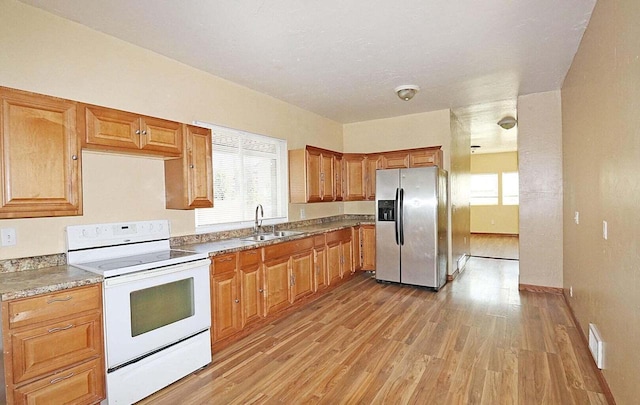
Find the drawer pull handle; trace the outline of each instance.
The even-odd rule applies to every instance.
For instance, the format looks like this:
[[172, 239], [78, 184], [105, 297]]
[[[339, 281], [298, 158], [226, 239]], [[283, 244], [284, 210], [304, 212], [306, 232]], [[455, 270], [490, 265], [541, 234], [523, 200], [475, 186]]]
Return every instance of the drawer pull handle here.
[[74, 376], [74, 373], [72, 372], [68, 375], [60, 377], [50, 380], [50, 384], [54, 384], [59, 382], [70, 378]]
[[227, 262], [233, 260], [233, 258], [231, 257], [227, 258], [221, 259], [218, 259], [219, 262]]
[[74, 327], [73, 323], [68, 325], [64, 327], [60, 327], [54, 328], [48, 330], [48, 333], [52, 333], [61, 331], [70, 329]]
[[255, 251], [249, 251], [248, 254], [256, 255], [258, 253]]
[[52, 298], [48, 300], [47, 301], [48, 305], [49, 304], [56, 302], [60, 302], [69, 301], [74, 297], [70, 296], [66, 296], [65, 298]]

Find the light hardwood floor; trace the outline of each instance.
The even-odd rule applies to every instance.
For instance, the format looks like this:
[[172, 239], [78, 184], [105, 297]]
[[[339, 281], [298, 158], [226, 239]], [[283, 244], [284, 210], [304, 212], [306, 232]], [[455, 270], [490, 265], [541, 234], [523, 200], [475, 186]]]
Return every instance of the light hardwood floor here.
[[369, 274], [361, 274], [289, 317], [276, 321], [214, 355], [213, 364], [142, 401], [147, 404], [432, 404], [607, 404], [586, 348], [583, 343], [561, 296], [542, 293], [519, 292], [517, 288], [518, 261], [471, 258], [465, 271], [437, 293], [421, 288], [376, 283]]
[[519, 235], [481, 234], [473, 233], [470, 238], [470, 251], [472, 256], [489, 258], [510, 259], [515, 260], [519, 259]]

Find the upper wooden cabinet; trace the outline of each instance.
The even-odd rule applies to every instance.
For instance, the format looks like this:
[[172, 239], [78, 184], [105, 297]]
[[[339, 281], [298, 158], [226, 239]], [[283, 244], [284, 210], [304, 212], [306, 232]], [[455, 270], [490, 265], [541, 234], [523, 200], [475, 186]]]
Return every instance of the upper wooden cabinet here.
[[2, 193], [0, 204], [0, 218], [16, 218], [82, 215], [82, 191], [80, 143], [76, 131], [77, 103], [52, 97], [0, 87], [1, 110], [0, 115], [0, 182]]
[[422, 167], [437, 166], [441, 168], [443, 167], [443, 152], [440, 147], [429, 147], [420, 149], [410, 150], [409, 155], [409, 167]]
[[343, 192], [344, 196], [344, 200], [352, 201], [357, 200], [364, 200], [366, 195], [366, 155], [362, 154], [343, 154], [344, 180], [345, 188]]
[[82, 147], [90, 149], [116, 151], [124, 153], [129, 153], [160, 156], [165, 157], [177, 157], [181, 156], [183, 144], [182, 139], [182, 124], [180, 123], [97, 106], [83, 104], [78, 119], [78, 126], [82, 134]]
[[323, 149], [308, 146], [304, 149], [296, 150], [289, 150], [289, 167], [290, 203], [302, 203], [311, 202], [332, 201], [336, 200], [336, 188], [343, 188], [335, 185], [341, 176], [336, 176], [336, 169], [335, 160], [339, 153]]
[[368, 154], [340, 153], [314, 147], [308, 145], [305, 149], [289, 151], [289, 167], [290, 197], [291, 203], [299, 203], [329, 201], [352, 201], [375, 200], [376, 176], [376, 170], [431, 166], [443, 167], [443, 154], [440, 146], [382, 152]]
[[210, 129], [187, 125], [183, 125], [184, 152], [181, 158], [177, 159], [165, 160], [165, 186], [166, 208], [171, 209], [211, 208], [214, 204], [213, 187], [212, 152], [212, 142]]
[[384, 168], [384, 155], [379, 155], [371, 154], [367, 155], [366, 166], [366, 179], [365, 194], [367, 200], [375, 200], [376, 182], [376, 170]]

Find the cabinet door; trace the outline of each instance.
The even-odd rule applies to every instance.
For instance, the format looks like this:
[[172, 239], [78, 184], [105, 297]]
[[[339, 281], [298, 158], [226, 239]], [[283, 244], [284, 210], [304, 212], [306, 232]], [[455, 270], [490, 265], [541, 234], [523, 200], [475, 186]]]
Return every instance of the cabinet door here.
[[240, 269], [241, 305], [241, 325], [242, 329], [247, 324], [263, 317], [263, 310], [262, 306], [263, 296], [262, 282], [260, 273], [261, 265], [258, 259], [259, 249], [252, 250], [240, 253], [240, 259], [241, 263], [248, 261], [242, 258], [247, 257], [255, 256], [255, 261], [250, 261], [246, 264], [242, 264]]
[[343, 158], [345, 187], [344, 194], [345, 200], [365, 200], [365, 159], [364, 155], [345, 155]]
[[311, 250], [292, 256], [291, 261], [292, 274], [291, 287], [291, 303], [304, 296], [314, 292], [314, 264], [313, 251]]
[[214, 206], [213, 185], [212, 154], [212, 147], [211, 130], [209, 129], [191, 126], [186, 126], [186, 146], [188, 181], [187, 200], [189, 208], [210, 208]]
[[83, 120], [85, 127], [80, 129], [85, 133], [82, 142], [84, 146], [95, 147], [99, 149], [105, 149], [105, 147], [115, 147], [125, 149], [139, 150], [141, 139], [140, 116], [132, 113], [116, 110], [95, 106], [87, 106], [83, 106], [84, 114]]
[[345, 276], [349, 276], [353, 274], [355, 269], [354, 266], [352, 253], [353, 251], [352, 240], [348, 240], [341, 243], [342, 260], [342, 273], [343, 277]]
[[176, 122], [150, 117], [141, 117], [141, 126], [140, 149], [153, 152], [159, 152], [164, 156], [180, 156], [182, 151], [182, 125]]
[[212, 333], [214, 342], [221, 339], [234, 334], [240, 330], [239, 313], [239, 302], [237, 280], [237, 276], [236, 272], [227, 272], [212, 276], [211, 290], [212, 294]]
[[315, 274], [314, 275], [315, 291], [323, 289], [327, 287], [327, 269], [326, 248], [317, 247], [314, 251], [314, 261], [315, 259], [314, 270]]
[[409, 152], [395, 152], [393, 153], [385, 153], [383, 156], [383, 163], [382, 168], [386, 169], [403, 168], [409, 168]]
[[290, 282], [289, 261], [289, 255], [285, 258], [277, 259], [264, 263], [264, 286], [265, 315], [269, 315], [285, 308], [289, 305], [289, 286]]
[[420, 167], [437, 166], [442, 167], [442, 149], [425, 149], [423, 150], [411, 151], [410, 156], [409, 163], [410, 167]]
[[344, 194], [343, 173], [343, 156], [336, 156], [334, 160], [334, 177], [335, 201], [341, 201], [344, 199], [343, 194]]
[[82, 195], [80, 143], [78, 138], [76, 122], [77, 104], [70, 101], [15, 90], [0, 88], [1, 111], [0, 118], [0, 182], [2, 194], [0, 201], [0, 218], [16, 218], [82, 215]]
[[363, 270], [375, 270], [375, 260], [376, 262], [375, 253], [375, 226], [371, 225], [366, 225], [361, 228], [362, 240], [362, 260], [363, 258], [362, 267]]
[[360, 226], [352, 227], [353, 255], [353, 265], [355, 270], [362, 270], [362, 229]]
[[335, 199], [334, 178], [334, 160], [333, 155], [328, 155], [323, 153], [321, 156], [321, 164], [322, 168], [321, 177], [321, 197], [323, 201], [332, 201]]
[[334, 284], [342, 278], [342, 268], [341, 264], [342, 258], [342, 248], [339, 241], [331, 244], [327, 244], [327, 261], [328, 283], [330, 285]]
[[366, 162], [366, 200], [375, 200], [376, 178], [376, 170], [383, 168], [383, 157], [379, 155], [368, 155]]
[[321, 181], [322, 159], [322, 155], [320, 152], [313, 150], [307, 150], [307, 202], [315, 202], [322, 201]]
[[104, 367], [101, 359], [94, 359], [53, 375], [19, 387], [13, 392], [15, 405], [32, 404], [94, 404], [105, 398], [104, 385]]

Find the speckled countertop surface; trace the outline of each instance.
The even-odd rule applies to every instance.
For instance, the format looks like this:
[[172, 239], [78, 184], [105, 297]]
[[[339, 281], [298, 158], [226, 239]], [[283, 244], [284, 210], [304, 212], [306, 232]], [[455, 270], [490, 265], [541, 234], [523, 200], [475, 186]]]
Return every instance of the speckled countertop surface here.
[[335, 231], [359, 225], [371, 224], [375, 224], [375, 221], [349, 220], [337, 221], [288, 229], [300, 233], [295, 235], [274, 239], [258, 242], [245, 241], [240, 238], [226, 239], [215, 241], [182, 245], [174, 247], [179, 249], [195, 251], [201, 253], [208, 253], [211, 257], [223, 254], [262, 247], [287, 241], [305, 238], [313, 235]]
[[[102, 276], [68, 265], [58, 265], [56, 266], [27, 270], [7, 272], [0, 272], [0, 300], [4, 301], [44, 294], [67, 289], [102, 282]], [[314, 235], [366, 224], [375, 224], [374, 221], [347, 219], [292, 228], [288, 229], [300, 233], [295, 235], [259, 242], [244, 241], [239, 238], [225, 239], [207, 242], [187, 244], [172, 246], [174, 248], [207, 253], [212, 256], [261, 247], [292, 240], [304, 238]]]
[[43, 294], [91, 284], [99, 283], [103, 280], [102, 276], [68, 265], [63, 265], [39, 269], [5, 273], [0, 273], [0, 299], [3, 301]]

